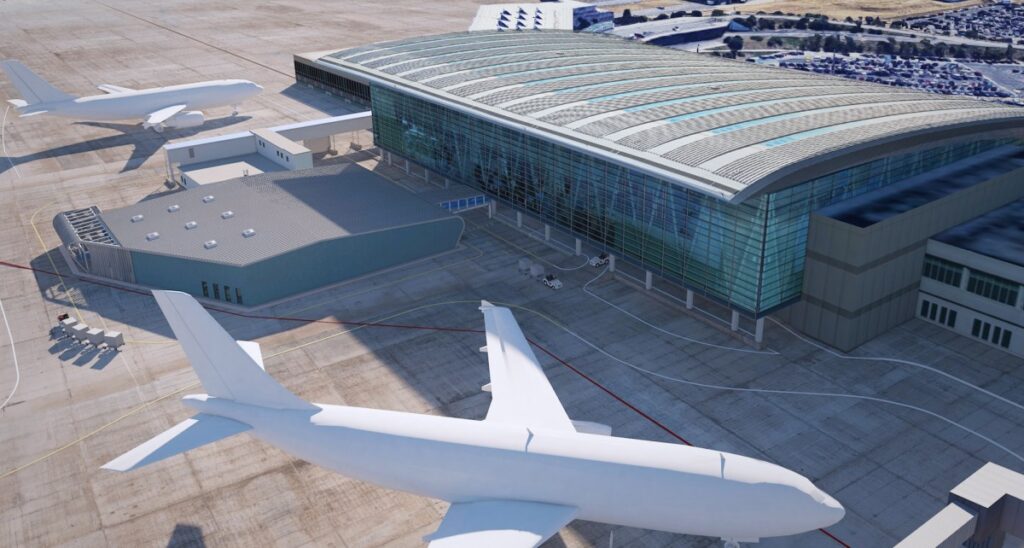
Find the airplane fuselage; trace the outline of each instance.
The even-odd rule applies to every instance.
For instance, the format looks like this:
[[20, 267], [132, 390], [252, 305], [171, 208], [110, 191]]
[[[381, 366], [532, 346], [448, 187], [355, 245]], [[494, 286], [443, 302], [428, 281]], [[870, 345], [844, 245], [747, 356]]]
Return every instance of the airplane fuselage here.
[[206, 82], [98, 95], [53, 102], [33, 104], [23, 109], [24, 114], [42, 110], [49, 115], [91, 121], [111, 121], [144, 119], [153, 112], [174, 105], [186, 105], [186, 110], [198, 110], [238, 104], [260, 92], [261, 88], [254, 83], [243, 80], [220, 80]]
[[520, 500], [578, 507], [578, 519], [672, 532], [754, 541], [759, 538], [794, 534], [833, 524], [844, 513], [840, 505], [798, 474], [769, 463], [729, 453], [665, 443], [597, 435], [537, 429], [491, 421], [478, 421], [362, 408], [317, 404], [314, 411], [278, 410], [204, 396], [187, 396], [185, 402], [206, 414], [220, 415], [252, 426], [251, 434], [300, 458], [342, 474], [382, 486], [447, 501]]

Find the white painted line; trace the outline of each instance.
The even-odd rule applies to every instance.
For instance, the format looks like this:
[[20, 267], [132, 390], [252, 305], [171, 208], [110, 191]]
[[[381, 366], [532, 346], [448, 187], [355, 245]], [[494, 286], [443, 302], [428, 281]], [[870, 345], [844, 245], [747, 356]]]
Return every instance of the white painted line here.
[[[0, 406], [0, 412], [4, 409], [14, 396], [20, 384], [20, 369], [15, 347], [15, 343], [3, 305], [2, 300], [0, 300], [0, 315], [2, 317], [11, 346], [11, 351], [15, 373], [15, 382], [9, 395]], [[9, 106], [5, 109], [2, 121], [0, 121], [0, 147], [2, 147], [3, 154], [7, 158], [18, 177], [20, 179], [21, 175], [13, 161], [7, 153], [5, 139], [5, 130], [6, 118], [11, 106]]]

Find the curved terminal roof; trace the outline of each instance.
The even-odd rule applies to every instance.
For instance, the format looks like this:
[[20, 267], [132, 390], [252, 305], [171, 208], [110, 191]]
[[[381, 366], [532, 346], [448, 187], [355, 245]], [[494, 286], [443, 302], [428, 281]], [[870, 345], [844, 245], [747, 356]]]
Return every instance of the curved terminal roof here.
[[641, 44], [606, 35], [550, 31], [457, 33], [375, 44], [330, 54], [316, 61], [350, 77], [386, 86], [546, 138], [734, 202], [892, 153], [945, 140], [979, 138], [986, 135], [1017, 134], [1024, 120], [1024, 109], [971, 98], [945, 96], [729, 60]]

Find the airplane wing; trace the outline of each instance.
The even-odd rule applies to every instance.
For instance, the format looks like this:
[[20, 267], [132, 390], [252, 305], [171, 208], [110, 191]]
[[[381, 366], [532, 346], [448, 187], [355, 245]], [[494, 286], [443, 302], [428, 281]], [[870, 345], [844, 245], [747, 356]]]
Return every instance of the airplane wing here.
[[483, 300], [480, 310], [484, 313], [492, 402], [485, 419], [526, 426], [572, 432], [576, 431], [509, 308], [495, 306]]
[[578, 510], [573, 507], [522, 501], [495, 500], [452, 504], [437, 531], [425, 538], [429, 543], [429, 548], [475, 548], [485, 546], [489, 548], [532, 548], [537, 547], [574, 519]]
[[187, 105], [182, 104], [180, 105], [175, 105], [164, 108], [151, 113], [147, 117], [144, 123], [148, 126], [154, 126], [162, 124], [186, 108]]
[[97, 88], [104, 92], [109, 94], [114, 93], [121, 93], [135, 91], [133, 89], [125, 87], [109, 84], [102, 84], [97, 86]]

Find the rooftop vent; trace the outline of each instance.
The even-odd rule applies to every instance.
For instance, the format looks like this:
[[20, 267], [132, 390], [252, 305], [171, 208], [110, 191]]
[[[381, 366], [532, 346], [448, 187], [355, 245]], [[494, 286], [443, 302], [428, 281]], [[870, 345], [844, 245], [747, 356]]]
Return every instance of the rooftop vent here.
[[158, 232], [151, 232], [146, 235], [147, 242], [148, 241], [152, 241], [158, 239], [160, 235], [159, 234]]
[[231, 218], [235, 215], [233, 211], [229, 210], [225, 211], [221, 213], [221, 218], [223, 219], [227, 219]]
[[215, 199], [216, 198], [212, 195], [207, 195], [202, 198], [203, 203], [209, 203], [214, 201]]
[[216, 247], [218, 245], [216, 240], [208, 240], [203, 244], [205, 249], [212, 249]]
[[132, 216], [130, 220], [133, 223], [141, 222], [144, 218], [144, 215], [140, 214], [135, 214], [137, 215]]
[[246, 238], [253, 237], [256, 233], [256, 231], [252, 228], [248, 228], [242, 231], [242, 235]]
[[179, 211], [181, 207], [177, 204], [172, 205], [168, 206], [167, 210], [169, 213], [173, 213]]
[[197, 228], [198, 224], [196, 221], [190, 221], [185, 224], [185, 229], [190, 230], [196, 228]]

